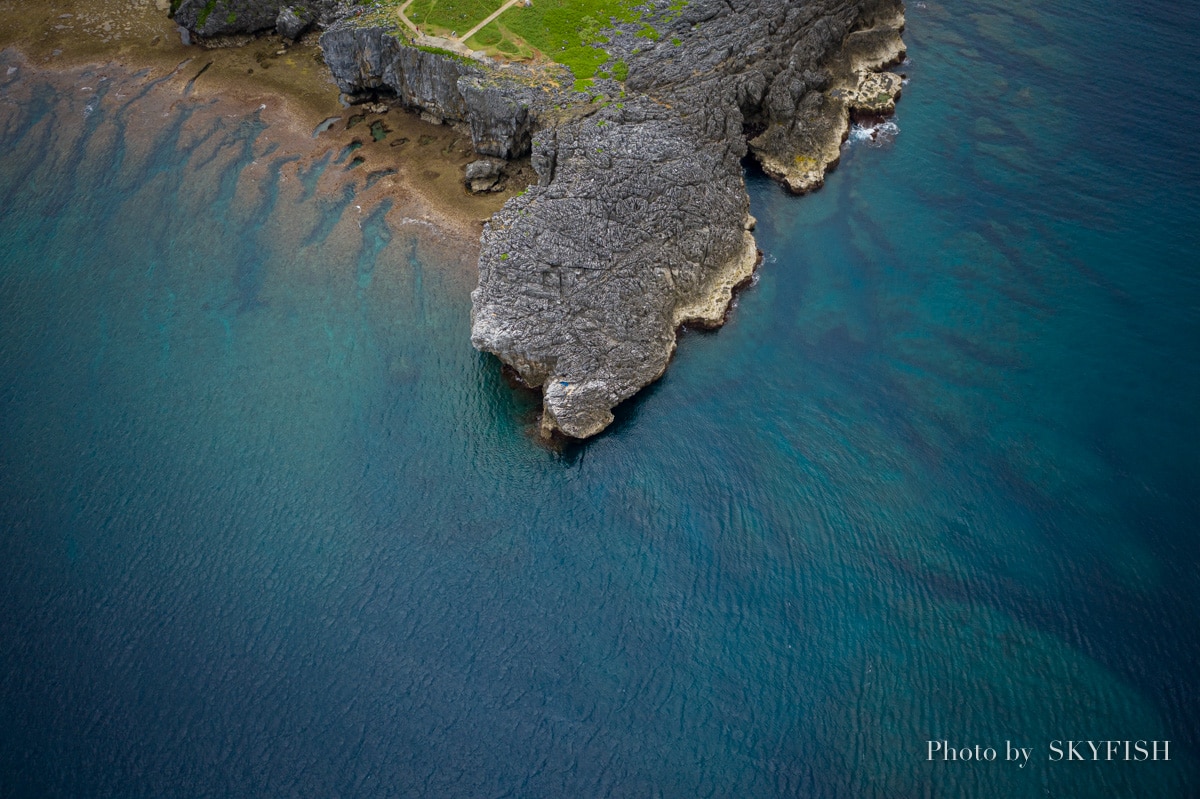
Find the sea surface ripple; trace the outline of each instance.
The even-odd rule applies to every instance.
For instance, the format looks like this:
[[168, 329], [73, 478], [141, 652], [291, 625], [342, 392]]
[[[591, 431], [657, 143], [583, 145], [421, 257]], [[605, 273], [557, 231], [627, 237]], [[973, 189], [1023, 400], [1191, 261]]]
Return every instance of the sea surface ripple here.
[[[9, 52], [0, 57], [0, 595], [0, 796], [761, 797], [1189, 797], [1200, 791], [1200, 542], [1200, 279], [1200, 157], [1185, 110], [1197, 108], [1196, 10], [1155, 0], [1135, 5], [923, 1], [908, 5], [909, 84], [885, 139], [856, 136], [823, 191], [792, 199], [752, 169], [748, 178], [766, 264], [724, 330], [685, 334], [667, 376], [620, 410], [613, 429], [588, 444], [553, 452], [534, 443], [536, 399], [506, 384], [495, 361], [469, 348], [470, 261], [432, 239], [401, 200], [360, 207], [357, 184], [318, 189], [344, 162], [289, 154], [258, 115], [232, 115], [134, 76], [38, 72]], [[1049, 742], [1060, 739], [1171, 740], [1169, 762], [1049, 763]], [[1030, 765], [928, 761], [927, 741], [1035, 748]]]

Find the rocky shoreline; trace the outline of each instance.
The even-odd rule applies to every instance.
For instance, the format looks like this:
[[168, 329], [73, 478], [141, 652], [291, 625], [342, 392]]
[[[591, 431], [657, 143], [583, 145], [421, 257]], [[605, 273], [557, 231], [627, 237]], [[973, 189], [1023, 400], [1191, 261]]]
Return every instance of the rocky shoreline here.
[[[569, 71], [555, 65], [502, 63], [419, 45], [392, 14], [333, 0], [298, 5], [281, 0], [174, 0], [170, 9], [176, 22], [196, 36], [225, 37], [271, 29], [292, 39], [319, 25], [322, 56], [339, 88], [351, 101], [402, 105], [468, 136], [475, 153], [497, 160], [470, 165], [466, 183], [480, 190], [537, 179], [509, 200], [484, 225], [472, 311], [472, 345], [497, 357], [543, 396], [542, 434], [585, 438], [599, 433], [613, 420], [612, 409], [663, 374], [674, 351], [680, 325], [715, 327], [723, 323], [736, 287], [749, 279], [758, 261], [742, 163], [748, 153], [773, 177], [796, 194], [816, 189], [837, 162], [853, 116], [891, 114], [902, 80], [885, 69], [903, 59], [903, 7], [899, 0], [815, 0], [802, 4], [757, 0], [690, 0], [684, 4], [648, 1], [637, 24], [617, 24], [604, 47], [621, 67], [622, 82], [602, 77], [578, 92]], [[526, 156], [534, 174], [523, 179], [516, 169]]]
[[392, 94], [404, 104], [469, 129], [476, 152], [508, 159], [529, 152], [539, 181], [504, 206], [484, 228], [472, 314], [472, 345], [495, 355], [543, 395], [542, 434], [584, 438], [597, 434], [613, 421], [612, 408], [661, 376], [674, 352], [679, 325], [720, 326], [736, 286], [749, 278], [757, 261], [741, 159], [749, 152], [772, 177], [797, 194], [816, 189], [837, 162], [853, 116], [892, 113], [902, 78], [883, 70], [904, 58], [902, 4], [894, 0], [818, 0], [799, 6], [760, 0], [692, 0], [680, 8], [650, 3], [641, 22], [659, 33], [653, 40], [638, 35], [634, 26], [620, 26], [605, 48], [629, 68], [624, 82], [600, 81], [586, 95], [572, 92], [561, 74], [514, 65], [499, 65], [415, 49], [399, 26], [379, 18], [342, 20], [321, 36], [321, 44], [338, 86], [352, 95]]
[[[477, 158], [468, 135], [449, 126], [432, 124], [392, 103], [365, 103], [347, 108], [320, 54], [316, 24], [296, 42], [269, 32], [252, 35], [242, 32], [209, 40], [191, 36], [191, 45], [185, 44], [164, 0], [49, 0], [46, 5], [0, 0], [0, 49], [9, 49], [33, 70], [70, 76], [85, 68], [113, 77], [130, 76], [136, 85], [169, 78], [162, 88], [175, 90], [180, 106], [220, 104], [229, 114], [255, 115], [269, 124], [263, 141], [276, 141], [306, 164], [325, 157], [343, 163], [344, 169], [330, 169], [316, 191], [332, 203], [342, 204], [348, 187], [355, 187], [356, 203], [369, 213], [374, 203], [391, 201], [388, 224], [410, 228], [425, 242], [450, 256], [445, 261], [455, 265], [455, 281], [474, 286], [481, 226], [511, 194], [535, 178], [527, 157], [506, 165], [508, 176], [495, 193], [471, 194], [462, 189], [463, 168]], [[353, 204], [346, 213], [360, 213]]]

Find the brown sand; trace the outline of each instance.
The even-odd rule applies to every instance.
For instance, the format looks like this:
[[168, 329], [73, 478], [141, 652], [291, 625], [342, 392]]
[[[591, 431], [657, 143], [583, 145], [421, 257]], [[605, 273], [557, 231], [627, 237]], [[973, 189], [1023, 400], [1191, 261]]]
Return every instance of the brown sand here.
[[[376, 172], [375, 183], [355, 200], [366, 206], [389, 197], [397, 199], [393, 212], [399, 220], [430, 222], [461, 246], [476, 252], [481, 226], [511, 195], [535, 179], [527, 163], [503, 192], [471, 196], [462, 185], [463, 166], [475, 159], [468, 136], [451, 128], [425, 123], [412, 113], [396, 108], [382, 115], [372, 114], [348, 130], [350, 117], [365, 113], [361, 107], [345, 108], [322, 60], [314, 32], [293, 44], [275, 35], [243, 38], [227, 47], [185, 46], [174, 23], [167, 17], [168, 0], [0, 0], [0, 48], [12, 48], [24, 54], [32, 67], [40, 69], [72, 69], [88, 65], [128, 73], [147, 69], [146, 82], [176, 72], [170, 81], [183, 91], [189, 80], [195, 79], [189, 96], [199, 100], [219, 98], [224, 106], [250, 113], [262, 107], [262, 118], [271, 125], [270, 136], [288, 152], [311, 160], [333, 150], [336, 154], [356, 139], [363, 145], [353, 154], [363, 162], [346, 177], [361, 181]], [[380, 119], [389, 132], [385, 140], [374, 142], [369, 125]], [[324, 119], [336, 116], [343, 118], [314, 140], [313, 132]]]

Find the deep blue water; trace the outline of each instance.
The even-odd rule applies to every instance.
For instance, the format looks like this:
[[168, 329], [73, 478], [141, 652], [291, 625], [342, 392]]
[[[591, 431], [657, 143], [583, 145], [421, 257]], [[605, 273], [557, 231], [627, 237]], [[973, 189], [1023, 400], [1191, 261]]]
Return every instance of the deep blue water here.
[[[1104, 7], [973, 1], [909, 6], [907, 85], [891, 143], [854, 142], [822, 192], [796, 200], [752, 173], [751, 196], [767, 261], [724, 330], [686, 336], [665, 378], [623, 409], [607, 435], [556, 454], [531, 441], [534, 405], [468, 344], [470, 262], [406, 219], [402, 200], [357, 209], [355, 188], [316, 190], [341, 164], [289, 154], [258, 115], [225, 114], [138, 78], [38, 74], [11, 54], [0, 55], [0, 743], [0, 796], [761, 797], [1182, 797], [1200, 794], [1200, 276], [1200, 158], [1195, 145], [1197, 11], [1162, 2]], [[1047, 763], [1056, 739], [1170, 739], [1169, 762]], [[927, 741], [1034, 747], [1031, 764], [927, 762]]]

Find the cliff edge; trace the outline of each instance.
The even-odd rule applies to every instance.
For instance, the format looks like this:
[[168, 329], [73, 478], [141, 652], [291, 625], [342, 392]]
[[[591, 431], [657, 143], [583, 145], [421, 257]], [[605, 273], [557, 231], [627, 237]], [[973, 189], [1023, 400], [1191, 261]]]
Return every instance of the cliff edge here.
[[[713, 328], [723, 323], [735, 286], [749, 279], [757, 261], [741, 161], [748, 147], [767, 172], [798, 193], [816, 188], [838, 157], [854, 111], [887, 112], [900, 90], [900, 77], [877, 71], [903, 58], [901, 4], [891, 1], [780, 3], [763, 0], [693, 0], [674, 18], [667, 9], [649, 21], [661, 34], [655, 43], [629, 30], [606, 47], [629, 65], [622, 101], [604, 99], [594, 112], [544, 128], [534, 137], [533, 156], [541, 181], [507, 204], [484, 230], [478, 287], [473, 294], [472, 344], [511, 365], [526, 383], [544, 390], [542, 429], [584, 439], [611, 423], [613, 407], [662, 375], [673, 352], [681, 323]], [[747, 131], [762, 131], [747, 142]]]
[[853, 114], [890, 114], [900, 93], [901, 78], [884, 70], [903, 59], [901, 0], [687, 0], [650, 0], [624, 21], [612, 17], [601, 39], [608, 60], [591, 80], [535, 58], [529, 65], [494, 60], [453, 40], [428, 37], [393, 7], [375, 6], [349, 13], [322, 33], [320, 44], [338, 86], [354, 99], [387, 95], [437, 121], [468, 129], [477, 153], [507, 159], [530, 156], [539, 181], [504, 206], [483, 228], [478, 285], [472, 295], [472, 345], [511, 366], [524, 382], [543, 391], [542, 433], [587, 438], [612, 422], [612, 408], [664, 374], [682, 324], [712, 327], [722, 325], [735, 287], [749, 279], [758, 261], [741, 164], [749, 152], [769, 174], [798, 194], [817, 188], [838, 158]]
[[170, 13], [180, 26], [201, 37], [213, 37], [256, 33], [267, 30], [273, 30], [290, 39], [296, 39], [315, 23], [330, 23], [347, 12], [349, 6], [340, 0], [171, 0]]

